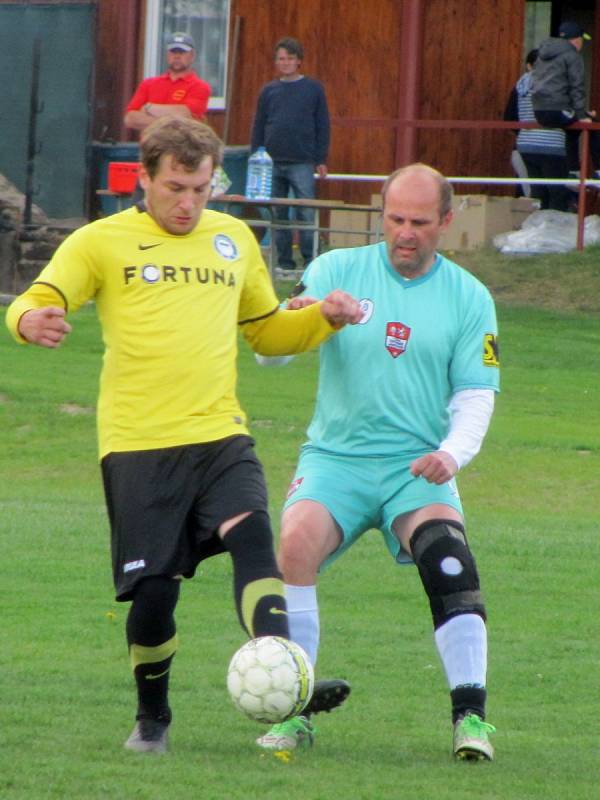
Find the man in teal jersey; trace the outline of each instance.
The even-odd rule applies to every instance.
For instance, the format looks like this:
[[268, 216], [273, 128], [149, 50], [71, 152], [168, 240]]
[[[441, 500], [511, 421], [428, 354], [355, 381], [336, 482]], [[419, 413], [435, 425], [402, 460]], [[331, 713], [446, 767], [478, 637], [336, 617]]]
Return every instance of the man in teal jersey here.
[[[490, 292], [473, 276], [435, 251], [441, 235], [451, 222], [451, 186], [439, 172], [421, 163], [395, 171], [383, 186], [383, 242], [359, 248], [332, 251], [317, 258], [306, 271], [290, 308], [304, 307], [338, 286], [362, 300], [362, 322], [321, 345], [321, 364], [315, 412], [285, 506], [278, 558], [285, 580], [291, 637], [316, 661], [320, 630], [315, 579], [321, 566], [338, 557], [368, 529], [379, 528], [395, 561], [415, 562], [430, 603], [437, 646], [451, 691], [454, 755], [462, 759], [493, 759], [493, 749], [487, 734], [494, 730], [485, 720], [487, 653], [486, 615], [475, 561], [468, 545], [455, 475], [479, 450], [490, 421], [499, 380], [496, 314]], [[272, 750], [289, 749], [313, 740], [314, 730], [308, 717], [298, 717], [276, 726], [256, 742]]]

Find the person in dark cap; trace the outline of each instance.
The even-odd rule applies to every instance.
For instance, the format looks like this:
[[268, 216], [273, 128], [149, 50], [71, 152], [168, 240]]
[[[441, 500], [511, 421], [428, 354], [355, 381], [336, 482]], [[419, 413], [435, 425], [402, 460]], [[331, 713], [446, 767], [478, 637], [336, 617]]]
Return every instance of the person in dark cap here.
[[[569, 170], [576, 172], [579, 168], [579, 130], [569, 130], [569, 126], [576, 122], [593, 122], [597, 112], [588, 110], [586, 103], [585, 76], [581, 50], [585, 40], [592, 39], [577, 22], [566, 21], [560, 25], [557, 37], [550, 37], [542, 41], [539, 47], [538, 57], [533, 71], [532, 92], [532, 101], [536, 120], [545, 127], [566, 129], [566, 147]], [[600, 138], [596, 132], [590, 132], [590, 150], [595, 169], [600, 169]]]
[[177, 32], [170, 35], [166, 44], [167, 72], [157, 77], [144, 79], [137, 88], [127, 107], [124, 119], [126, 127], [139, 131], [143, 130], [160, 116], [176, 116], [202, 120], [206, 112], [211, 91], [210, 85], [199, 77], [192, 68], [196, 54], [194, 39], [187, 33]]

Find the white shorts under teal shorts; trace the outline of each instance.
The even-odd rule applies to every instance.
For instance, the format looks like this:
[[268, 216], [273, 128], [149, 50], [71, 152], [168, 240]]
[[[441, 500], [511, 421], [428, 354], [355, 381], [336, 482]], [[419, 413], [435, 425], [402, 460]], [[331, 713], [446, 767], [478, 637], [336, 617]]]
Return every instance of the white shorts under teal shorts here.
[[391, 528], [393, 522], [398, 516], [426, 505], [439, 503], [449, 505], [462, 514], [462, 506], [454, 479], [442, 485], [431, 484], [421, 477], [415, 478], [410, 471], [410, 464], [420, 454], [381, 457], [345, 456], [335, 455], [306, 444], [302, 449], [295, 476], [290, 485], [284, 510], [300, 500], [312, 500], [324, 505], [342, 530], [343, 541], [339, 548], [326, 560], [325, 565], [337, 558], [365, 532], [374, 528], [382, 532], [391, 555], [400, 563], [411, 562], [410, 557], [401, 547]]

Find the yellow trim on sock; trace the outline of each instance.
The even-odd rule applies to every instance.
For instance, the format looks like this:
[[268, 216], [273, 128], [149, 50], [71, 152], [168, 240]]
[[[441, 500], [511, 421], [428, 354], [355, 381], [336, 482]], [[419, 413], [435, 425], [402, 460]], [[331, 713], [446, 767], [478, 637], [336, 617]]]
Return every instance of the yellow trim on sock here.
[[134, 643], [130, 647], [130, 659], [132, 670], [142, 664], [148, 664], [157, 663], [167, 659], [176, 652], [178, 645], [178, 637], [176, 633], [171, 639], [157, 646], [151, 647], [142, 646]]
[[241, 608], [242, 618], [245, 626], [250, 635], [254, 637], [254, 632], [252, 623], [255, 609], [259, 601], [264, 597], [270, 595], [285, 597], [283, 583], [282, 579], [271, 577], [253, 581], [246, 585], [242, 593], [241, 602]]

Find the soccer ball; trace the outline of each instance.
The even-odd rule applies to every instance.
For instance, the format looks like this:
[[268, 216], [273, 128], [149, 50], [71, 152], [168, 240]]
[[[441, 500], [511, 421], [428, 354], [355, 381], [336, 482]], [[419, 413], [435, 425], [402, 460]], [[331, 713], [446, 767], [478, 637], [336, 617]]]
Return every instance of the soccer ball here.
[[227, 688], [236, 707], [253, 720], [266, 723], [278, 723], [298, 714], [303, 710], [311, 698], [314, 686], [314, 675], [312, 666], [305, 652], [299, 645], [278, 636], [265, 636], [248, 641], [234, 655], [229, 665], [227, 677]]

